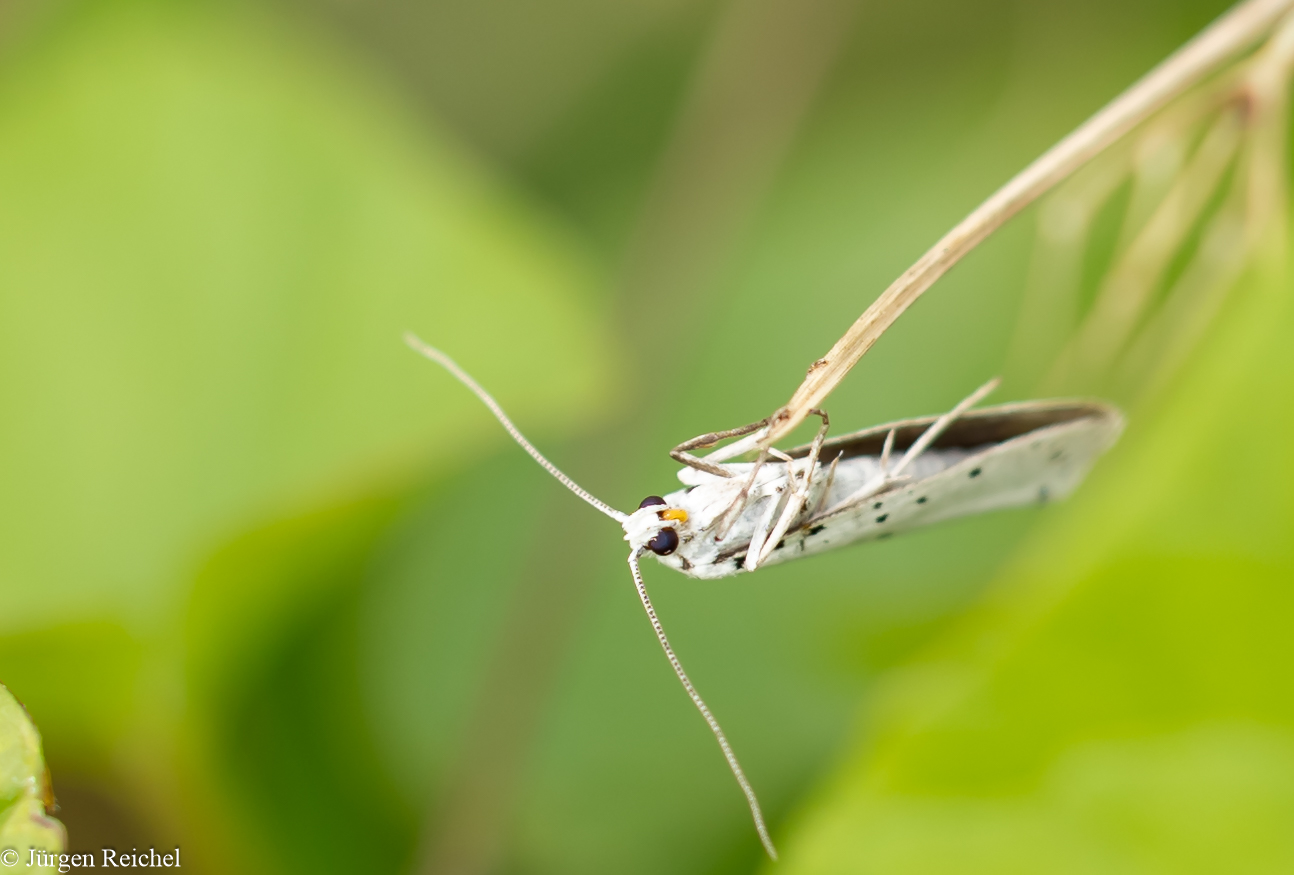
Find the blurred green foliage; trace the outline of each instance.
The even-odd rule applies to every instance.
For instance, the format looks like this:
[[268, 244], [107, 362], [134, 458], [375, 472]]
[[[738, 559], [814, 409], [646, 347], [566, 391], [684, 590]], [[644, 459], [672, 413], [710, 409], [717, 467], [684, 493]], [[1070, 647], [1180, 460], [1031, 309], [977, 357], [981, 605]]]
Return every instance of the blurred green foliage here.
[[[186, 867], [209, 872], [751, 872], [763, 864], [745, 808], [708, 734], [666, 667], [630, 587], [618, 531], [560, 490], [514, 448], [470, 395], [398, 341], [411, 328], [460, 359], [560, 466], [618, 508], [669, 488], [674, 467], [663, 451], [685, 437], [766, 415], [882, 287], [997, 185], [1220, 12], [1219, 2], [840, 4], [848, 35], [799, 107], [729, 134], [730, 156], [680, 148], [699, 83], [712, 74], [745, 99], [776, 101], [794, 54], [729, 81], [717, 36], [773, 7], [674, 0], [393, 3], [104, 0], [18, 7], [0, 26], [0, 490], [0, 675], [41, 724], [72, 848], [182, 846]], [[744, 759], [793, 872], [1288, 870], [1293, 751], [1288, 709], [1291, 474], [1282, 445], [1292, 387], [1285, 284], [1255, 270], [1169, 391], [1132, 408], [1127, 439], [1069, 506], [983, 517], [727, 582], [701, 584], [647, 568], [648, 583], [677, 648]], [[944, 409], [1005, 364], [1030, 254], [1027, 217], [972, 255], [901, 321], [830, 400], [837, 430]], [[711, 240], [688, 225], [698, 215], [730, 222]], [[764, 170], [742, 161], [746, 142], [769, 143]], [[1003, 397], [1027, 394], [1031, 375], [1009, 373]]]
[[1284, 826], [1294, 814], [1294, 716], [1289, 668], [1294, 656], [1286, 627], [1294, 609], [1291, 591], [1294, 470], [1283, 448], [1291, 423], [1291, 309], [1287, 286], [1269, 276], [1251, 276], [1178, 386], [1155, 407], [1076, 500], [1030, 539], [983, 600], [921, 658], [895, 674], [873, 701], [865, 735], [850, 762], [802, 819], [790, 857], [792, 871], [983, 872], [1285, 872], [1294, 867], [1294, 843]]

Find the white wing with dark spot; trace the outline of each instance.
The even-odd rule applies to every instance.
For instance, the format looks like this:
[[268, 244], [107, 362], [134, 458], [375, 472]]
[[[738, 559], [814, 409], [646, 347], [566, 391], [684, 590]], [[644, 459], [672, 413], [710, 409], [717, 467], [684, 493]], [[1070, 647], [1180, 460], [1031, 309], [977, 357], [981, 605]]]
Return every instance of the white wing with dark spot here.
[[[911, 464], [907, 471], [911, 478], [885, 491], [841, 506], [881, 474], [880, 455], [865, 452], [878, 447], [890, 429], [904, 430], [908, 444], [930, 422], [925, 419], [895, 423], [829, 441], [817, 466], [806, 509], [764, 562], [773, 564], [858, 542], [882, 538], [956, 517], [1063, 499], [1075, 490], [1100, 455], [1116, 442], [1124, 425], [1119, 411], [1107, 405], [1085, 402], [1031, 402], [977, 410]], [[722, 540], [716, 537], [719, 521], [747, 478], [751, 465], [733, 465], [737, 477], [725, 478], [688, 468], [679, 473], [688, 488], [665, 496], [668, 504], [688, 510], [689, 522], [680, 528], [680, 546], [673, 554], [657, 558], [663, 563], [695, 578], [714, 579], [741, 573], [752, 535], [784, 498], [789, 467], [801, 477], [806, 458], [766, 464], [760, 470], [749, 501]], [[828, 485], [827, 471], [834, 455], [842, 456]]]

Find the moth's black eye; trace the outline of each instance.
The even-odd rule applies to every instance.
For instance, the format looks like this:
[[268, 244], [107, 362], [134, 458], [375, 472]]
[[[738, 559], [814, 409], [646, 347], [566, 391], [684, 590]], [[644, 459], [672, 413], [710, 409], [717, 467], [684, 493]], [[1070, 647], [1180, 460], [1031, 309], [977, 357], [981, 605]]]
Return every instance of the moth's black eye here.
[[669, 555], [675, 551], [679, 544], [679, 536], [673, 528], [663, 528], [647, 545], [648, 549], [657, 554], [663, 556]]
[[640, 502], [639, 509], [651, 506], [662, 505], [666, 505], [667, 503], [665, 499], [661, 497], [652, 495], [645, 498]]

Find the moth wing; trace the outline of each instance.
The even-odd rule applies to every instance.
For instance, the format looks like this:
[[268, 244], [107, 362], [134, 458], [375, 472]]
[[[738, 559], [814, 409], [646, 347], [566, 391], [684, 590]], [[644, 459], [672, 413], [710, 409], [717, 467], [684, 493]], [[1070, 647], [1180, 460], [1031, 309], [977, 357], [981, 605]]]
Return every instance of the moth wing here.
[[986, 449], [939, 473], [925, 482], [927, 501], [918, 506], [928, 509], [919, 521], [923, 525], [961, 516], [1036, 503], [1046, 503], [1068, 497], [1080, 484], [1099, 457], [1116, 442], [1123, 428], [1123, 419], [1115, 411], [1106, 416], [1095, 416], [1057, 425], [1045, 427]]
[[[1073, 492], [1098, 458], [1119, 438], [1124, 421], [1116, 409], [1104, 407], [1080, 418], [1038, 428], [1005, 441], [971, 451], [932, 450], [914, 466], [917, 478], [888, 492], [837, 508], [832, 513], [812, 520], [787, 538], [768, 560], [769, 564], [832, 549], [859, 541], [877, 539], [957, 517], [1063, 499]], [[935, 472], [922, 476], [923, 469]]]

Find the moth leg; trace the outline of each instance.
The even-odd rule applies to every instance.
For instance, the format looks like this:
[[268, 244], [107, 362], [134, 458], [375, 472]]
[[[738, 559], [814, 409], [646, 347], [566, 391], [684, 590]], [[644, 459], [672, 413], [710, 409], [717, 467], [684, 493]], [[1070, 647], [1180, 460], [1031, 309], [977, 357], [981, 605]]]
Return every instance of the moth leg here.
[[888, 451], [892, 449], [892, 431], [887, 436], [880, 462], [881, 474], [846, 498], [813, 517], [829, 515], [865, 500], [907, 479], [903, 471], [924, 452], [954, 421], [996, 388], [1001, 380], [993, 378], [932, 423], [908, 449], [893, 470], [886, 470], [888, 462]]
[[733, 501], [720, 517], [716, 529], [716, 540], [722, 540], [728, 533], [742, 510], [744, 510], [748, 502], [750, 492], [757, 476], [768, 456], [767, 451], [761, 451], [754, 464], [744, 484]]
[[[756, 570], [762, 558], [764, 549], [770, 530], [774, 529], [773, 521], [778, 509], [782, 496], [791, 489], [789, 482], [788, 484], [778, 488], [777, 493], [769, 504], [767, 509], [759, 523], [755, 528], [748, 546], [746, 555], [745, 568], [750, 571]], [[790, 506], [791, 498], [788, 497], [786, 507]]]
[[760, 430], [768, 425], [770, 419], [765, 419], [745, 426], [718, 432], [703, 434], [680, 444], [670, 451], [671, 458], [690, 467], [718, 476], [728, 478], [736, 476], [736, 472], [719, 464], [691, 454], [690, 450], [709, 448], [723, 440], [748, 435]]
[[829, 416], [825, 411], [814, 408], [809, 411], [810, 415], [815, 415], [821, 417], [822, 423], [811, 445], [809, 456], [810, 463], [806, 470], [806, 488], [807, 486], [807, 477], [811, 475], [818, 460], [829, 428]]
[[1000, 384], [1000, 379], [995, 377], [984, 384], [960, 402], [950, 411], [937, 419], [908, 449], [893, 471], [887, 476], [892, 481], [902, 475], [903, 470], [924, 452], [954, 421], [995, 389]]
[[646, 590], [638, 563], [641, 550], [636, 550], [630, 553], [628, 561], [638, 595], [660, 644], [677, 677], [716, 738], [731, 771], [745, 796], [756, 828], [764, 848], [773, 860], [777, 860], [777, 854], [766, 827], [757, 798], [717, 720], [699, 695], [672, 649]]
[[[824, 440], [829, 427], [829, 419], [826, 413], [814, 408], [810, 413], [821, 417], [822, 423], [812, 445], [807, 459], [802, 483], [797, 485], [793, 465], [787, 464], [789, 495], [777, 524], [761, 543], [757, 556], [747, 558], [746, 566], [751, 572], [765, 562], [785, 536], [791, 525], [802, 512], [808, 497]], [[753, 538], [750, 552], [754, 552], [755, 542]], [[834, 476], [834, 461], [831, 472]]]
[[837, 465], [840, 460], [843, 456], [843, 451], [840, 451], [832, 461], [828, 470], [826, 480], [818, 500], [809, 518], [815, 518], [820, 514], [828, 496], [835, 477]]
[[893, 447], [896, 432], [895, 429], [890, 429], [886, 436], [879, 462], [880, 468], [883, 475], [889, 477], [889, 463]]
[[[716, 529], [716, 540], [722, 540], [728, 533], [738, 517], [748, 504], [750, 492], [758, 474], [768, 457], [772, 455], [786, 461], [788, 476], [788, 483], [793, 485], [794, 481], [792, 470], [793, 458], [775, 449], [762, 449], [744, 485], [733, 501], [720, 517]], [[824, 411], [814, 408], [809, 413], [819, 416], [823, 421], [811, 447], [804, 488], [806, 498], [810, 481], [829, 426], [829, 417]], [[802, 498], [795, 510], [791, 512], [777, 539], [779, 541], [794, 517], [804, 507]], [[725, 452], [731, 451], [736, 444], [724, 449]], [[754, 570], [758, 562], [749, 569]]]

